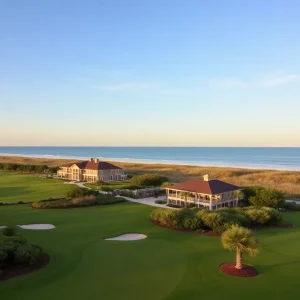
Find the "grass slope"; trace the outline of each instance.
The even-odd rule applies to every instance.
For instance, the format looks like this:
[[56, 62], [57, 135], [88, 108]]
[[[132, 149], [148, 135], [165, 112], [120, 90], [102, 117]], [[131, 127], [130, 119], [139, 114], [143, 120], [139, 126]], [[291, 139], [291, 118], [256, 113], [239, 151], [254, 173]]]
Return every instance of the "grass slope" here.
[[66, 192], [70, 190], [73, 186], [64, 184], [61, 180], [40, 178], [38, 175], [19, 174], [15, 172], [5, 171], [0, 171], [0, 202], [6, 202], [4, 203], [23, 201], [34, 201], [39, 200], [46, 199], [50, 197], [59, 197], [64, 196]]
[[[221, 263], [234, 261], [235, 255], [223, 249], [219, 237], [207, 237], [172, 231], [155, 226], [148, 221], [152, 207], [129, 203], [112, 206], [65, 210], [34, 210], [24, 206], [0, 207], [0, 223], [7, 225], [13, 223], [17, 224], [28, 223], [52, 223], [58, 227], [52, 231], [23, 231], [25, 236], [32, 242], [41, 245], [51, 256], [51, 263], [44, 269], [35, 273], [1, 283], [0, 288], [1, 299], [10, 300], [20, 299], [25, 300], [50, 300], [55, 299], [73, 300], [112, 299], [153, 300], [164, 299], [168, 300], [185, 299], [231, 299], [293, 299], [298, 293], [298, 276], [300, 264], [300, 229], [296, 227], [292, 229], [264, 230], [257, 233], [261, 243], [261, 253], [256, 257], [244, 256], [245, 262], [255, 265], [262, 274], [255, 278], [236, 278], [222, 273], [218, 268]], [[131, 242], [105, 241], [104, 238], [131, 232], [148, 234], [148, 239]], [[283, 218], [300, 226], [300, 213], [285, 213]]]

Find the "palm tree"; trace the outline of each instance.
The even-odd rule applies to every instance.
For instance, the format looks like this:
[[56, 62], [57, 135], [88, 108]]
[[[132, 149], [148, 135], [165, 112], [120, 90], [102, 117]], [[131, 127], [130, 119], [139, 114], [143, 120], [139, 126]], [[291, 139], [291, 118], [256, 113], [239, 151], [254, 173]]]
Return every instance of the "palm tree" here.
[[234, 191], [234, 197], [238, 200], [240, 200], [244, 198], [244, 195], [242, 191], [240, 190], [236, 190], [238, 191]]
[[187, 200], [189, 196], [189, 193], [187, 192], [181, 192], [180, 195], [185, 201], [185, 207], [187, 207]]
[[258, 246], [258, 241], [255, 239], [254, 232], [248, 229], [241, 227], [237, 225], [233, 225], [233, 226], [222, 234], [221, 240], [222, 244], [225, 249], [229, 249], [231, 251], [236, 251], [236, 264], [235, 268], [242, 269], [242, 253], [243, 251], [247, 252], [251, 255], [255, 255], [259, 253]]

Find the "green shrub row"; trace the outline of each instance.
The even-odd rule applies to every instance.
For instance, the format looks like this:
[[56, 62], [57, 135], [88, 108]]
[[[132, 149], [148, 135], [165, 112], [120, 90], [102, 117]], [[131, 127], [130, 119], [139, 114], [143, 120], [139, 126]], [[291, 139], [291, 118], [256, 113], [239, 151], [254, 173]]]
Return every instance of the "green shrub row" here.
[[213, 211], [210, 211], [206, 209], [200, 209], [194, 208], [190, 209], [186, 208], [177, 210], [173, 210], [160, 208], [152, 211], [151, 216], [152, 220], [162, 225], [173, 228], [189, 230], [211, 230], [217, 233], [222, 233], [228, 229], [233, 225], [237, 225], [245, 227], [271, 225], [279, 225], [282, 221], [281, 215], [277, 210], [266, 207], [258, 208], [252, 207], [248, 207], [246, 208], [226, 208]]
[[55, 166], [53, 167], [49, 167], [46, 165], [32, 165], [26, 164], [8, 163], [0, 163], [0, 170], [7, 170], [25, 172], [32, 172], [41, 173], [46, 172], [53, 173], [57, 173], [59, 167]]
[[0, 277], [3, 272], [1, 268], [4, 264], [9, 265], [15, 264], [28, 266], [35, 265], [44, 253], [41, 247], [37, 246], [38, 245], [29, 244], [26, 239], [19, 234], [16, 227], [8, 227], [1, 230], [0, 231]]
[[52, 199], [37, 201], [32, 203], [31, 206], [34, 208], [44, 209], [67, 208], [85, 207], [99, 205], [104, 205], [115, 204], [125, 202], [125, 199], [121, 197], [113, 197], [113, 196], [97, 194], [97, 196], [90, 195], [82, 197], [74, 198], [70, 198]]

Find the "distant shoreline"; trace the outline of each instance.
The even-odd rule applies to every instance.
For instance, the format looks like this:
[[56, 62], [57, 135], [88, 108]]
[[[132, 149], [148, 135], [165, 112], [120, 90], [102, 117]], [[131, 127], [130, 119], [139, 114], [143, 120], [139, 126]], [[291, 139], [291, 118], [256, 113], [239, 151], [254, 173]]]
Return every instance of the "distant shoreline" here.
[[[229, 168], [236, 169], [255, 170], [278, 171], [285, 171], [300, 172], [300, 169], [296, 168], [284, 168], [286, 167], [278, 168], [272, 167], [268, 168], [259, 166], [250, 166], [246, 164], [244, 165], [221, 165], [201, 164], [185, 163], [178, 161], [165, 161], [161, 160], [155, 161], [148, 159], [138, 159], [104, 158], [100, 158], [101, 160], [115, 163], [128, 164], [135, 164], [156, 165], [179, 166], [194, 167], [217, 168]], [[53, 161], [61, 163], [68, 163], [73, 161], [77, 161], [88, 160], [89, 157], [62, 156], [54, 155], [28, 155], [18, 154], [0, 153], [0, 163], [8, 157], [13, 157], [18, 159], [20, 158], [24, 158], [24, 160], [32, 159], [33, 160], [40, 160], [40, 159], [49, 161], [54, 162]]]

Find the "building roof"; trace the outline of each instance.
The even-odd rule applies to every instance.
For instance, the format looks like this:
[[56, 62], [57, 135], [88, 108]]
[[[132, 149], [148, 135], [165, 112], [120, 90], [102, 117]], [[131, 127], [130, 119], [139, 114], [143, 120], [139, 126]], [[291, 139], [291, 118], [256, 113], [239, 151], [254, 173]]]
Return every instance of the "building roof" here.
[[212, 195], [233, 191], [241, 189], [240, 187], [231, 184], [218, 180], [211, 180], [207, 181], [199, 179], [194, 179], [196, 180], [191, 180], [173, 185], [174, 186], [169, 186], [168, 189], [173, 189], [191, 192], [195, 192]]
[[121, 169], [121, 168], [117, 166], [107, 162], [99, 161], [83, 161], [81, 162], [71, 163], [61, 166], [64, 167], [70, 167], [75, 164], [76, 165], [81, 169], [98, 170], [106, 170], [117, 169]]

